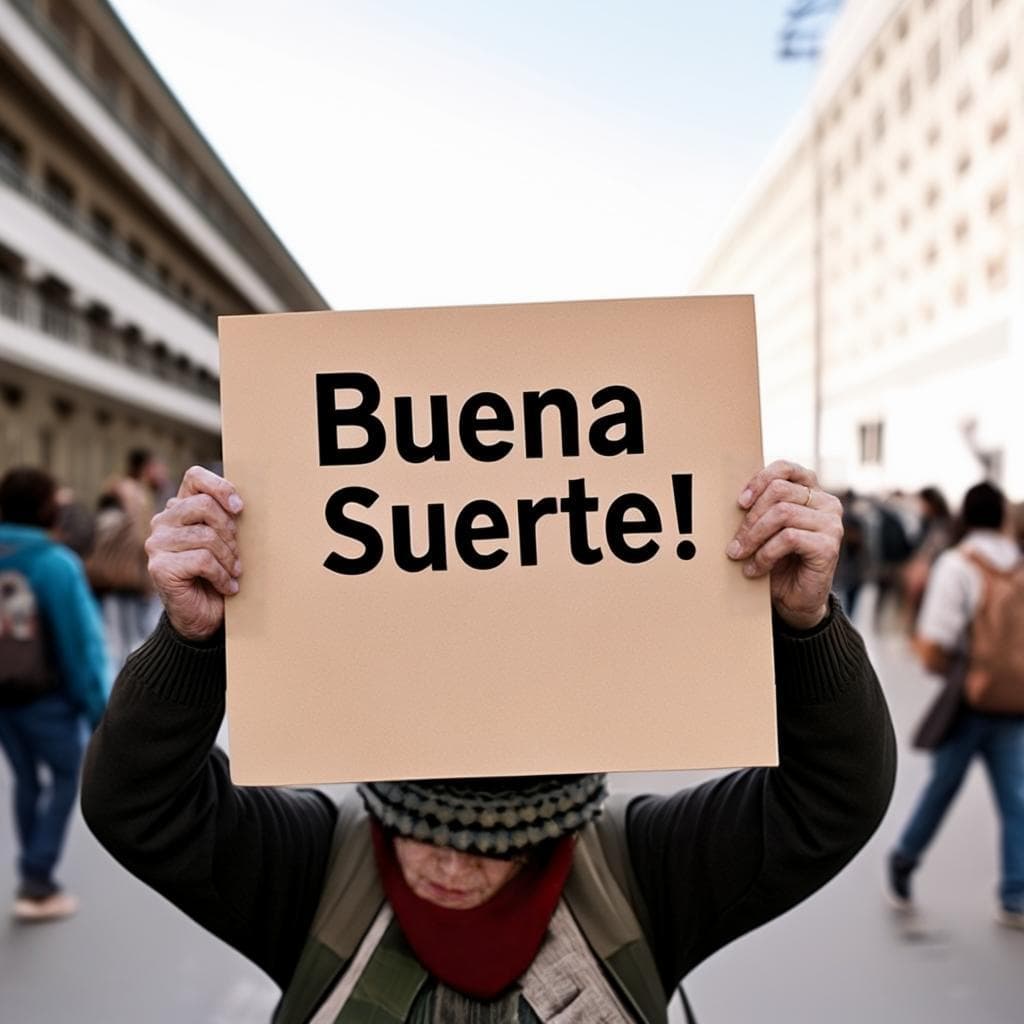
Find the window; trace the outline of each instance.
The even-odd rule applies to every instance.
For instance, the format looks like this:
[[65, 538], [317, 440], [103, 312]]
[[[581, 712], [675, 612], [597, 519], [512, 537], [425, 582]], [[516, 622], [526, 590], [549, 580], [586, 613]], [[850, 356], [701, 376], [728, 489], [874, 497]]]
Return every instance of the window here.
[[926, 136], [926, 140], [929, 146], [934, 147], [941, 140], [941, 129], [937, 123], [933, 123], [929, 128]]
[[886, 127], [885, 113], [883, 109], [879, 108], [876, 112], [873, 124], [874, 136], [876, 140], [880, 140], [884, 138]]
[[111, 216], [98, 208], [93, 207], [90, 214], [90, 227], [93, 240], [105, 251], [109, 251], [113, 245], [114, 226]]
[[1000, 290], [1006, 286], [1008, 278], [1007, 271], [1007, 260], [1005, 254], [1001, 254], [988, 260], [986, 264], [986, 276], [990, 289], [994, 291]]
[[114, 58], [98, 39], [94, 37], [93, 42], [92, 70], [95, 81], [103, 98], [112, 106], [116, 106], [121, 82], [120, 70]]
[[50, 212], [65, 222], [70, 222], [73, 216], [74, 208], [74, 189], [70, 182], [52, 168], [47, 168], [44, 178], [43, 188], [44, 192], [44, 201]]
[[973, 0], [964, 0], [960, 7], [957, 18], [957, 31], [959, 46], [964, 47], [972, 37], [974, 28], [973, 9]]
[[1009, 127], [1008, 118], [1004, 116], [991, 124], [989, 131], [989, 138], [990, 144], [995, 144], [1002, 140], [1007, 134]]
[[958, 94], [956, 102], [956, 110], [958, 114], [962, 114], [969, 110], [973, 103], [973, 94], [969, 86], [964, 86]]
[[62, 0], [50, 0], [49, 9], [50, 21], [56, 36], [60, 43], [70, 50], [74, 49], [78, 26], [75, 13], [71, 6]]
[[137, 239], [134, 238], [129, 240], [127, 248], [129, 262], [133, 269], [138, 270], [142, 270], [146, 264], [147, 254], [146, 249], [143, 243]]
[[960, 176], [964, 176], [969, 170], [971, 166], [971, 155], [967, 150], [962, 151], [956, 162], [956, 173]]
[[903, 15], [898, 19], [896, 31], [897, 33], [897, 38], [901, 41], [907, 37], [909, 29], [909, 24], [907, 16]]
[[912, 102], [912, 84], [909, 74], [902, 79], [899, 88], [898, 97], [899, 109], [901, 113], [906, 113], [910, 109]]
[[4, 126], [0, 123], [0, 176], [10, 181], [14, 184], [19, 185], [24, 174], [26, 152], [24, 144], [18, 137], [8, 131]]
[[897, 166], [900, 173], [904, 175], [908, 173], [912, 164], [912, 159], [909, 152], [904, 151], [899, 157]]
[[930, 208], [935, 206], [939, 199], [941, 194], [940, 190], [937, 184], [933, 182], [928, 185], [925, 192], [925, 205]]
[[1007, 188], [1005, 184], [1000, 186], [991, 192], [988, 199], [988, 209], [990, 216], [995, 217], [1001, 216], [1005, 214], [1007, 207]]
[[954, 222], [953, 231], [954, 240], [959, 244], [965, 242], [969, 233], [969, 225], [966, 217], [960, 217]]
[[859, 452], [861, 465], [879, 465], [883, 462], [884, 454], [884, 421], [878, 420], [859, 424]]
[[926, 78], [929, 84], [933, 84], [939, 77], [941, 72], [941, 54], [940, 43], [936, 40], [928, 50], [926, 58]]
[[1004, 46], [994, 54], [990, 62], [990, 72], [994, 75], [1005, 69], [1008, 64], [1010, 53], [1008, 44]]

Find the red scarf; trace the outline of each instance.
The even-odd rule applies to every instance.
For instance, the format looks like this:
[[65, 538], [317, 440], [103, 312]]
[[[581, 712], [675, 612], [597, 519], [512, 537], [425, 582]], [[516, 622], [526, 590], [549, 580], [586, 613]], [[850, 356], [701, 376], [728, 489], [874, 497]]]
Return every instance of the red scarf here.
[[383, 889], [404, 934], [419, 962], [444, 984], [474, 998], [491, 1000], [527, 971], [541, 945], [571, 869], [575, 837], [568, 835], [558, 839], [549, 855], [531, 858], [493, 897], [479, 907], [467, 910], [439, 907], [417, 896], [405, 881], [391, 841], [376, 821], [371, 821], [374, 851]]

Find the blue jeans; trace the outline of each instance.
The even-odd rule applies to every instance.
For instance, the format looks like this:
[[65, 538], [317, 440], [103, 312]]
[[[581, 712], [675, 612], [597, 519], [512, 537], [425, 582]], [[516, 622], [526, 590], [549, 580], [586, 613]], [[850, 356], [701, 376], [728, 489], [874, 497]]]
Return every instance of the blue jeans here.
[[14, 777], [14, 812], [16, 829], [21, 850], [18, 867], [22, 880], [49, 885], [60, 856], [70, 816], [74, 808], [83, 747], [82, 729], [78, 712], [63, 694], [54, 693], [20, 707], [0, 707], [0, 743], [11, 765]]
[[960, 787], [973, 758], [977, 755], [983, 758], [990, 780], [1001, 821], [1002, 878], [999, 893], [1003, 906], [1009, 910], [1024, 911], [1024, 720], [989, 716], [964, 711], [947, 741], [934, 752], [931, 777], [910, 820], [898, 841], [895, 853], [911, 865], [917, 863], [935, 835]]

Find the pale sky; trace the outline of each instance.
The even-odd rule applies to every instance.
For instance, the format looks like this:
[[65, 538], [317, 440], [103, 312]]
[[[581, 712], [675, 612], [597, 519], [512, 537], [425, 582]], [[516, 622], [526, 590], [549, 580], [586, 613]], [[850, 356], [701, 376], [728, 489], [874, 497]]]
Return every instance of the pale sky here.
[[786, 0], [290, 0], [113, 0], [114, 7], [248, 194], [335, 309], [685, 294], [695, 269], [729, 212], [810, 89], [814, 68], [775, 58]]

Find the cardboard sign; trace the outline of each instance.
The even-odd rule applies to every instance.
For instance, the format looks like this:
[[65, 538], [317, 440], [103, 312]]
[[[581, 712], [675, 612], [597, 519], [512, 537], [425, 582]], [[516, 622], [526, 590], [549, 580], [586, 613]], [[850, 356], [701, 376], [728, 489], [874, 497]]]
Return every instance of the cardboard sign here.
[[753, 304], [750, 296], [228, 317], [220, 320], [225, 471], [246, 501], [239, 534], [244, 574], [227, 613], [229, 731], [234, 779], [245, 784], [319, 783], [374, 779], [673, 769], [776, 763], [775, 715], [768, 581], [748, 581], [723, 552], [741, 520], [736, 495], [762, 463]]

